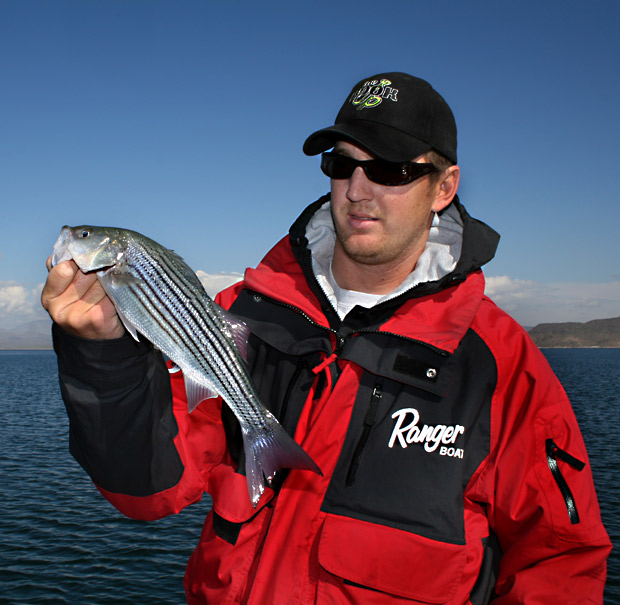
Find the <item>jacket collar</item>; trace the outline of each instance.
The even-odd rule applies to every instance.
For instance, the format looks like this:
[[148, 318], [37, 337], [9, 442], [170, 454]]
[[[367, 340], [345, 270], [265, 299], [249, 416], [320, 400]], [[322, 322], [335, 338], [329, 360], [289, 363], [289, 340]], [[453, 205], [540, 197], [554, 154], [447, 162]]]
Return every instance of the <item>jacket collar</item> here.
[[[479, 269], [493, 258], [499, 241], [499, 235], [487, 225], [469, 215], [456, 195], [453, 201], [434, 221], [425, 250], [412, 273], [395, 291], [384, 297], [384, 301], [396, 298], [408, 292], [415, 296], [415, 290], [424, 294], [463, 280], [471, 273]], [[328, 278], [335, 238], [329, 204], [330, 196], [326, 195], [307, 207], [291, 227], [289, 237], [295, 253], [310, 280], [318, 282], [319, 289], [329, 300], [333, 293]]]
[[[425, 248], [414, 269], [409, 275], [396, 289], [380, 298], [378, 303], [393, 299], [421, 283], [437, 281], [449, 274], [454, 270], [461, 255], [463, 232], [463, 225], [461, 217], [456, 207], [452, 205], [439, 215], [435, 215]], [[336, 308], [337, 304], [337, 290], [334, 286], [331, 276], [331, 266], [336, 236], [331, 215], [330, 201], [326, 201], [309, 220], [306, 229], [307, 244], [312, 256], [312, 266], [314, 275], [331, 304]]]
[[[409, 338], [421, 340], [448, 351], [454, 349], [471, 323], [484, 293], [484, 279], [479, 267], [493, 258], [500, 236], [484, 223], [470, 217], [457, 198], [452, 202], [449, 223], [459, 225], [458, 243], [446, 244], [451, 251], [461, 250], [459, 255], [452, 254], [451, 269], [445, 264], [424, 281], [411, 280], [407, 288], [402, 288], [372, 309], [352, 311], [342, 323], [316, 275], [314, 265], [327, 262], [320, 253], [313, 259], [313, 249], [318, 250], [315, 242], [329, 237], [330, 228], [325, 219], [326, 205], [330, 196], [324, 196], [306, 208], [291, 228], [288, 238], [278, 243], [256, 269], [248, 269], [245, 278], [245, 287], [272, 298], [277, 298], [279, 302], [302, 311], [314, 322], [340, 332], [373, 329], [401, 334]], [[466, 281], [463, 288], [454, 287]]]

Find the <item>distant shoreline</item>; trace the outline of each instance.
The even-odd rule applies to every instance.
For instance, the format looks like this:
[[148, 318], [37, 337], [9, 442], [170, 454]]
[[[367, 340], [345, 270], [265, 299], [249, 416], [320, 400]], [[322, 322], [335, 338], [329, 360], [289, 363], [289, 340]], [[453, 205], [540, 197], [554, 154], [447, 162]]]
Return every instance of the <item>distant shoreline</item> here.
[[[541, 349], [620, 349], [620, 317], [613, 318], [593, 320], [582, 323], [574, 322], [542, 323], [530, 328], [524, 327], [533, 342]], [[11, 331], [0, 330], [0, 351], [53, 351], [50, 332], [51, 322], [47, 320], [38, 320], [29, 324], [27, 329], [23, 325]]]
[[[537, 347], [542, 350], [547, 349], [616, 349], [620, 350], [620, 346], [600, 346], [596, 345], [590, 346], [563, 346], [559, 345], [555, 346], [551, 345], [544, 345]], [[47, 351], [54, 352], [53, 347], [45, 347], [35, 348], [30, 347], [26, 348], [0, 348], [0, 353], [11, 352], [36, 352]]]
[[53, 347], [40, 347], [36, 348], [29, 347], [25, 348], [0, 348], [0, 352], [13, 352], [42, 351], [49, 351], [53, 352]]
[[544, 349], [620, 349], [620, 346], [560, 346], [547, 345], [543, 346], [539, 346], [539, 349], [543, 350]]
[[528, 334], [539, 348], [620, 348], [620, 317], [594, 320], [582, 323], [575, 322], [549, 323], [540, 324], [529, 330]]

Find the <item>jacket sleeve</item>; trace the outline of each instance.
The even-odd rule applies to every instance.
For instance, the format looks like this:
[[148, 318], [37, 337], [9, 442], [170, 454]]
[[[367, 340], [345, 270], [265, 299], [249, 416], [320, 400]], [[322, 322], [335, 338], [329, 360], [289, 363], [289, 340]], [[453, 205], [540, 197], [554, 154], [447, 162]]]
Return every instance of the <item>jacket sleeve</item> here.
[[587, 452], [568, 398], [545, 358], [522, 329], [504, 330], [503, 344], [496, 355], [498, 378], [492, 421], [491, 451], [492, 497], [488, 512], [492, 528], [498, 538], [502, 551], [496, 588], [496, 604], [537, 603], [602, 603], [607, 559], [612, 546], [602, 523]]
[[183, 380], [180, 372], [171, 376], [162, 357], [147, 341], [137, 343], [129, 334], [117, 340], [85, 340], [70, 335], [54, 324], [53, 329], [54, 348], [57, 354], [61, 392], [69, 416], [70, 452], [90, 476], [104, 496], [123, 513], [134, 518], [148, 520], [175, 513], [199, 499], [208, 488], [209, 471], [226, 458], [225, 436], [221, 423], [221, 403], [219, 399], [204, 401], [192, 414], [188, 414]]

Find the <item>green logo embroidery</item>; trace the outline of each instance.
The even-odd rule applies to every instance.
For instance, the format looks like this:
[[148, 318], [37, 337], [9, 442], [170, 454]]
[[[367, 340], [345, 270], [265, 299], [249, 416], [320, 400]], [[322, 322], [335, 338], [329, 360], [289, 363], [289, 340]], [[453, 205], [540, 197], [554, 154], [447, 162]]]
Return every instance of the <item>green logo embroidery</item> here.
[[397, 97], [398, 89], [389, 87], [392, 81], [385, 79], [373, 80], [365, 82], [362, 87], [353, 93], [350, 100], [353, 105], [359, 110], [366, 108], [376, 107], [385, 99], [389, 99], [393, 101], [397, 101]]

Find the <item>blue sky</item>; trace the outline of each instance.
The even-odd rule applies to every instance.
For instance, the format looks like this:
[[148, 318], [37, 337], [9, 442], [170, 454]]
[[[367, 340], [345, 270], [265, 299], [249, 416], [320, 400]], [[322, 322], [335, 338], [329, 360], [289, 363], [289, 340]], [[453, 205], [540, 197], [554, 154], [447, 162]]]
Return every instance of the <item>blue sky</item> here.
[[381, 71], [405, 71], [428, 79], [453, 108], [459, 129], [460, 196], [470, 213], [491, 225], [503, 235], [497, 256], [486, 268], [491, 296], [528, 326], [543, 321], [579, 321], [620, 315], [618, 162], [620, 79], [620, 1], [420, 1], [416, 0], [279, 2], [184, 0], [6, 0], [0, 3], [0, 204], [0, 326], [42, 316], [36, 298], [46, 274], [44, 263], [62, 224], [104, 224], [135, 229], [178, 251], [209, 282], [210, 276], [240, 272], [257, 263], [306, 205], [328, 190], [328, 182], [318, 169], [318, 159], [305, 157], [300, 149], [307, 134], [331, 123], [354, 82]]

